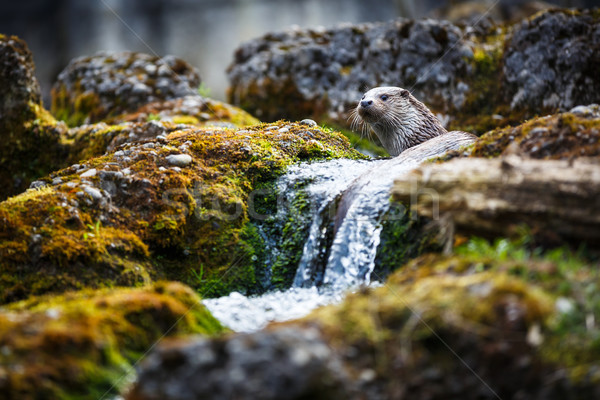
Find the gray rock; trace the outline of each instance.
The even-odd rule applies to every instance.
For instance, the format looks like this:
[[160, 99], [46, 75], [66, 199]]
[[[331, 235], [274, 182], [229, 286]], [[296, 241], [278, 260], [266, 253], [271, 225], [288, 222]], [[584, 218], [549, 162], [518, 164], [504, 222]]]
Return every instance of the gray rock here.
[[505, 96], [513, 109], [537, 111], [565, 111], [579, 104], [588, 104], [600, 101], [600, 77], [597, 72], [600, 64], [600, 19], [590, 11], [574, 12], [566, 10], [556, 10], [541, 14], [532, 20], [526, 19], [518, 25], [507, 43], [503, 69]]
[[199, 339], [161, 346], [144, 360], [139, 375], [138, 382], [133, 390], [134, 398], [147, 400], [222, 399], [253, 400], [318, 399], [349, 399], [347, 388], [351, 386], [349, 378], [345, 373], [337, 356], [321, 338], [317, 330], [286, 327], [277, 330], [235, 335], [220, 339]]
[[[98, 104], [91, 110], [87, 110], [89, 122], [96, 122], [109, 117], [137, 110], [141, 106], [158, 100], [169, 100], [189, 95], [195, 95], [200, 79], [196, 69], [184, 61], [173, 56], [159, 57], [137, 52], [100, 52], [93, 56], [74, 59], [59, 75], [53, 89], [53, 112], [58, 114], [78, 109], [78, 100], [81, 95], [93, 93], [97, 98]], [[61, 95], [67, 97], [60, 99], [56, 97]], [[162, 78], [156, 80], [156, 73]]]
[[92, 168], [80, 174], [81, 179], [82, 178], [86, 178], [93, 177], [96, 175], [97, 171], [96, 169]]
[[84, 192], [91, 196], [94, 200], [99, 200], [103, 198], [101, 191], [93, 187], [89, 186], [84, 186], [83, 188]]
[[318, 125], [317, 122], [311, 119], [304, 119], [300, 121], [300, 124], [306, 125], [310, 127], [314, 127]]
[[234, 61], [229, 68], [228, 76], [231, 83], [230, 102], [242, 106], [264, 120], [271, 121], [284, 118], [298, 120], [309, 115], [316, 118], [328, 112], [328, 116], [345, 124], [347, 118], [345, 111], [352, 108], [360, 98], [365, 88], [384, 85], [410, 87], [417, 98], [438, 99], [441, 110], [461, 101], [453, 101], [453, 93], [463, 77], [473, 72], [469, 62], [473, 55], [471, 48], [473, 44], [463, 29], [446, 21], [398, 19], [390, 22], [343, 26], [326, 30], [297, 30], [267, 35], [243, 44], [236, 52]]
[[189, 165], [192, 161], [192, 157], [190, 155], [184, 154], [173, 154], [166, 157], [167, 162], [172, 165], [181, 167]]
[[37, 189], [42, 188], [48, 185], [45, 181], [37, 180], [32, 182], [31, 183], [29, 187], [29, 188], [33, 189]]

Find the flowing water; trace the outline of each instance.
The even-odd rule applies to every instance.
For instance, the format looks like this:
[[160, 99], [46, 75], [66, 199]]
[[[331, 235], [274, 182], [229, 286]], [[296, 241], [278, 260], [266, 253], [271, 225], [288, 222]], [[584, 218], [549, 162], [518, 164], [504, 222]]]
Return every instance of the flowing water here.
[[[346, 292], [359, 286], [373, 284], [372, 278], [383, 219], [390, 216], [386, 214], [390, 207], [390, 190], [394, 179], [413, 169], [424, 160], [440, 154], [450, 149], [445, 141], [441, 152], [439, 143], [432, 139], [430, 145], [417, 150], [419, 146], [408, 150], [393, 159], [370, 161], [337, 160], [318, 163], [301, 164], [290, 168], [278, 181], [278, 192], [286, 198], [294, 198], [299, 187], [310, 197], [310, 222], [307, 226], [308, 234], [292, 287], [284, 292], [276, 291], [253, 297], [246, 297], [238, 293], [216, 299], [208, 299], [203, 302], [218, 320], [235, 331], [250, 331], [259, 329], [271, 321], [279, 321], [301, 317], [317, 307], [342, 300]], [[277, 255], [277, 243], [271, 243], [268, 250]], [[282, 207], [280, 211], [284, 220], [290, 208]]]

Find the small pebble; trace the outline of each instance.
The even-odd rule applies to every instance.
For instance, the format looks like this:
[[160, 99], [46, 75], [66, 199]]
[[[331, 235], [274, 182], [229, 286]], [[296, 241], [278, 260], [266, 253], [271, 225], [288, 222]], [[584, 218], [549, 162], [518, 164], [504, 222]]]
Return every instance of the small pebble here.
[[97, 189], [93, 187], [87, 186], [85, 188], [84, 186], [84, 191], [89, 195], [95, 200], [99, 200], [103, 197], [101, 192]]
[[31, 182], [31, 183], [29, 187], [30, 188], [38, 189], [43, 187], [47, 186], [47, 183], [43, 181], [39, 180]]
[[80, 175], [81, 178], [85, 178], [92, 177], [96, 175], [97, 171], [95, 168], [92, 168], [80, 174]]
[[178, 167], [189, 165], [192, 161], [192, 157], [186, 154], [174, 154], [166, 157], [167, 162], [171, 164], [171, 165], [180, 166]]
[[319, 125], [317, 123], [317, 122], [311, 119], [302, 119], [304, 120], [300, 121], [300, 124], [306, 125], [312, 127]]

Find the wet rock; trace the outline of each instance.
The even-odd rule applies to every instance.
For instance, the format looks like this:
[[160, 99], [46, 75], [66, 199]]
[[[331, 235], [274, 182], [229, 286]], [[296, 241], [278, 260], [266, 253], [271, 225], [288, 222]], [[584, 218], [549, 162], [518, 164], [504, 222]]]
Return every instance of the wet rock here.
[[579, 104], [587, 104], [600, 102], [600, 79], [597, 73], [597, 67], [600, 63], [600, 17], [592, 11], [555, 10], [543, 13], [530, 20], [525, 20], [517, 25], [514, 32], [507, 41], [503, 70], [506, 98], [513, 110], [528, 110], [534, 113], [565, 111]]
[[183, 60], [170, 56], [166, 56], [162, 58], [141, 53], [127, 52], [116, 53], [102, 52], [93, 56], [74, 59], [60, 74], [52, 90], [52, 113], [58, 118], [66, 121], [71, 127], [86, 123], [95, 122], [127, 112], [133, 112], [143, 105], [160, 100], [170, 100], [188, 95], [196, 94], [200, 81], [197, 71]]
[[346, 398], [349, 381], [337, 357], [319, 335], [317, 330], [285, 328], [280, 330], [237, 335], [223, 339], [168, 343], [149, 356], [142, 365], [139, 380], [126, 399], [130, 400], [156, 400], [213, 399], [316, 399]]
[[[0, 363], [0, 391], [5, 399], [62, 398], [99, 398], [117, 395], [125, 380], [130, 379], [132, 368], [141, 353], [162, 338], [187, 333], [213, 335], [223, 331], [219, 323], [200, 305], [198, 296], [190, 289], [181, 284], [165, 282], [140, 289], [121, 289], [74, 292], [64, 296], [33, 298], [26, 302], [16, 303], [0, 309], [0, 350], [2, 359]], [[35, 241], [44, 240], [37, 235]]]

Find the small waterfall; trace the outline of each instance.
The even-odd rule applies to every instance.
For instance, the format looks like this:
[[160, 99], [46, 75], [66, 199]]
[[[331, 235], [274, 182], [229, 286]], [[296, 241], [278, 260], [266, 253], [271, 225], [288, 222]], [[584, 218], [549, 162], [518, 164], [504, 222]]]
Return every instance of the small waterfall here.
[[[390, 190], [394, 180], [413, 169], [421, 162], [468, 143], [467, 139], [454, 141], [439, 137], [407, 150], [393, 159], [370, 161], [337, 160], [325, 162], [302, 164], [290, 167], [286, 175], [281, 177], [276, 187], [285, 198], [295, 198], [299, 187], [308, 197], [311, 205], [310, 212], [305, 212], [310, 218], [303, 226], [308, 233], [291, 288], [283, 292], [271, 292], [260, 296], [247, 298], [236, 292], [219, 299], [210, 299], [203, 301], [211, 312], [226, 325], [237, 331], [249, 331], [259, 329], [270, 321], [292, 319], [306, 314], [315, 307], [340, 300], [346, 291], [364, 284], [370, 284], [381, 235], [383, 218], [390, 217]], [[284, 214], [291, 209], [284, 207]]]
[[[326, 272], [331, 244], [329, 239], [334, 237], [334, 221], [337, 215], [337, 204], [345, 190], [372, 166], [381, 163], [381, 161], [361, 162], [346, 160], [338, 160], [321, 164], [321, 171], [317, 171], [320, 178], [306, 188], [315, 206], [314, 212], [311, 213], [312, 219], [307, 240], [304, 246], [302, 256], [293, 283], [293, 287], [313, 287], [322, 283]], [[303, 171], [310, 173], [314, 171]]]
[[361, 176], [344, 195], [340, 209], [344, 214], [343, 218], [336, 232], [327, 263], [323, 284], [329, 286], [344, 288], [370, 283], [382, 229], [382, 219], [390, 209], [390, 190], [394, 179], [416, 167], [418, 161], [410, 159], [402, 161], [399, 157], [382, 162]]

